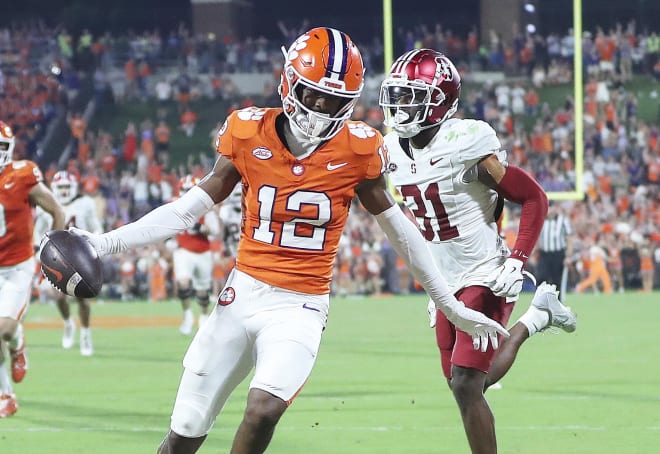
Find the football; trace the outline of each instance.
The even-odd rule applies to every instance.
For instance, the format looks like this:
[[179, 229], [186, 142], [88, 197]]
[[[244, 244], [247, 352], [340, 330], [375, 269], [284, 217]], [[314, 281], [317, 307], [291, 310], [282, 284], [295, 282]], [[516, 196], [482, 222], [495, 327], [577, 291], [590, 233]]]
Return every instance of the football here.
[[55, 288], [69, 295], [84, 298], [95, 297], [100, 292], [103, 282], [103, 274], [102, 263], [96, 251], [84, 237], [67, 230], [55, 230], [46, 233], [41, 245], [40, 256], [42, 273]]

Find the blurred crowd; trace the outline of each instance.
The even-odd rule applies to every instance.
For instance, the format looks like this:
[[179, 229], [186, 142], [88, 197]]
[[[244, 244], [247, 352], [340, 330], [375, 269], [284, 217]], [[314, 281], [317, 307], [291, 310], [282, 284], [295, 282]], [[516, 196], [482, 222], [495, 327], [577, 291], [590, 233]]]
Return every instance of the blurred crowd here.
[[[279, 23], [283, 37], [259, 37], [236, 41], [219, 35], [194, 36], [184, 25], [166, 34], [156, 32], [94, 35], [85, 29], [76, 37], [62, 27], [51, 29], [40, 24], [0, 30], [0, 116], [12, 126], [19, 139], [14, 158], [40, 159], [39, 148], [58, 109], [66, 112], [72, 152], [65, 168], [80, 177], [82, 191], [93, 197], [106, 230], [131, 221], [178, 194], [177, 183], [182, 175], [204, 176], [216, 159], [211, 149], [190, 155], [180, 164], [172, 165], [171, 137], [213, 136], [216, 132], [198, 129], [195, 107], [200, 99], [220, 100], [228, 111], [247, 106], [280, 106], [277, 88], [282, 60], [280, 45], [300, 32]], [[584, 62], [584, 200], [560, 202], [561, 210], [569, 217], [574, 233], [574, 252], [569, 269], [571, 288], [585, 280], [593, 264], [593, 247], [602, 249], [611, 285], [600, 284], [579, 290], [610, 291], [626, 288], [650, 289], [660, 287], [660, 155], [658, 118], [639, 118], [637, 93], [628, 87], [634, 76], [657, 82], [660, 77], [660, 36], [655, 32], [641, 32], [632, 23], [584, 32], [582, 39]], [[574, 99], [568, 94], [562, 104], [554, 107], [539, 97], [540, 88], [572, 82], [574, 33], [540, 35], [520, 32], [508, 43], [493, 33], [487, 42], [479, 42], [476, 29], [461, 37], [440, 24], [396, 31], [396, 54], [418, 47], [431, 47], [445, 52], [456, 64], [466, 82], [457, 115], [485, 120], [496, 129], [510, 162], [533, 174], [546, 191], [575, 191], [576, 180]], [[338, 254], [333, 292], [338, 295], [400, 294], [420, 290], [372, 220], [355, 202]], [[171, 246], [161, 245], [106, 259], [106, 296], [128, 300], [138, 297], [156, 300], [172, 296]], [[138, 122], [129, 121], [120, 135], [113, 135], [103, 128], [89, 129], [89, 111], [71, 109], [70, 103], [85, 76], [92, 80], [97, 108], [110, 100], [117, 103], [156, 101], [152, 114]], [[272, 81], [258, 98], [244, 97], [226, 75], [237, 72], [272, 74]], [[381, 112], [377, 105], [377, 86], [369, 86], [353, 117], [384, 131]], [[360, 44], [368, 74], [380, 74], [383, 64], [383, 46], [379, 36]], [[215, 288], [219, 290], [233, 261], [222, 237], [214, 239]], [[507, 205], [501, 225], [503, 236], [510, 242], [515, 236], [519, 213], [515, 205]], [[474, 75], [483, 71], [498, 71], [506, 77], [481, 84], [472, 83]], [[61, 162], [43, 163], [47, 180], [62, 166]]]

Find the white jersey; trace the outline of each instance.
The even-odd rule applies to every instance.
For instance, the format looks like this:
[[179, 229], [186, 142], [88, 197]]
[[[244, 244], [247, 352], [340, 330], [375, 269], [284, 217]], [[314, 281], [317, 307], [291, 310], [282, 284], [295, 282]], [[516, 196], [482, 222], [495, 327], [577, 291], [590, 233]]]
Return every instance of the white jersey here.
[[95, 203], [92, 198], [86, 195], [82, 195], [75, 198], [68, 204], [64, 206], [66, 217], [66, 227], [75, 227], [97, 234], [103, 233], [102, 225], [97, 215]]
[[[103, 229], [100, 221], [97, 215], [95, 202], [92, 198], [86, 195], [82, 195], [73, 199], [69, 204], [63, 205], [65, 213], [65, 228], [76, 227], [97, 234], [103, 233]], [[52, 216], [38, 207], [35, 215], [34, 244], [38, 245], [44, 233], [52, 228]]]
[[231, 255], [235, 257], [237, 250], [238, 242], [240, 238], [241, 225], [242, 221], [242, 184], [238, 183], [232, 192], [221, 204], [219, 210], [219, 214], [223, 227], [223, 233], [222, 238], [226, 248], [229, 250]]
[[501, 145], [494, 130], [484, 121], [451, 119], [443, 123], [436, 135], [426, 147], [420, 150], [407, 146], [408, 150], [404, 151], [397, 135], [391, 132], [384, 139], [390, 155], [389, 177], [401, 194], [405, 205], [411, 210], [440, 270], [454, 293], [468, 285], [485, 285], [487, 275], [504, 261], [509, 252], [497, 229], [498, 194], [478, 180], [476, 163], [494, 153], [503, 163], [507, 154], [500, 150]]

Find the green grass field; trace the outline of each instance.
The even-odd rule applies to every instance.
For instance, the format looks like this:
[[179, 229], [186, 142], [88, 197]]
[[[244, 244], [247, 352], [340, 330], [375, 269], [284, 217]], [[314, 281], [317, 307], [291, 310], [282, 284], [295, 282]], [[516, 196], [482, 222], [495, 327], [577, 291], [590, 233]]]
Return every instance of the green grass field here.
[[[660, 295], [632, 293], [608, 296], [571, 296], [569, 302], [580, 316], [577, 333], [541, 334], [531, 338], [519, 354], [518, 362], [502, 382], [504, 389], [489, 391], [488, 398], [496, 416], [500, 453], [554, 454], [559, 453], [657, 453], [660, 439], [660, 373], [657, 322], [660, 317]], [[268, 453], [285, 454], [408, 454], [469, 452], [456, 406], [441, 374], [432, 330], [427, 327], [425, 298], [421, 296], [334, 300], [319, 359], [308, 384], [282, 419]], [[54, 306], [32, 306], [26, 320], [31, 367], [25, 381], [15, 387], [21, 407], [14, 417], [0, 421], [0, 454], [93, 453], [153, 453], [169, 427], [169, 417], [182, 368], [181, 361], [189, 340], [176, 331], [180, 311], [176, 301], [157, 303], [106, 303], [93, 306], [95, 356], [83, 359], [76, 348], [67, 352], [60, 348], [61, 326]], [[205, 453], [227, 453], [247, 396], [247, 381], [236, 390], [200, 452]], [[514, 317], [523, 312], [531, 297], [527, 293], [517, 306]], [[108, 327], [120, 320], [126, 327]]]

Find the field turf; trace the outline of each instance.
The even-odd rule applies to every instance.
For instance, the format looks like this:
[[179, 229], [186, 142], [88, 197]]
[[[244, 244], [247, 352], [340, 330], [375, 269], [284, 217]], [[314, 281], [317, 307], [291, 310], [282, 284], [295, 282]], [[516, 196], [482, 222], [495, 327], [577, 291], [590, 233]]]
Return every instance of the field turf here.
[[[660, 295], [631, 292], [621, 295], [569, 295], [569, 302], [579, 314], [578, 330], [572, 335], [544, 333], [531, 338], [521, 351], [516, 364], [502, 382], [504, 388], [487, 392], [496, 417], [500, 453], [646, 454], [660, 450], [660, 352], [657, 327], [660, 316]], [[457, 408], [441, 374], [432, 330], [427, 326], [425, 297], [419, 296], [352, 299], [334, 298], [319, 358], [310, 380], [281, 421], [268, 453], [280, 454], [382, 454], [469, 453]], [[109, 303], [93, 305], [95, 355], [89, 359], [80, 356], [77, 344], [70, 352], [60, 349], [61, 325], [55, 306], [32, 305], [25, 321], [31, 368], [23, 383], [14, 386], [21, 406], [16, 416], [0, 421], [0, 454], [93, 453], [153, 453], [168, 429], [170, 413], [182, 369], [181, 360], [190, 340], [177, 332], [180, 310], [175, 300], [157, 303]], [[247, 381], [236, 390], [199, 453], [226, 453], [241, 417], [247, 391]], [[526, 308], [532, 295], [526, 293], [518, 304], [512, 321]]]

